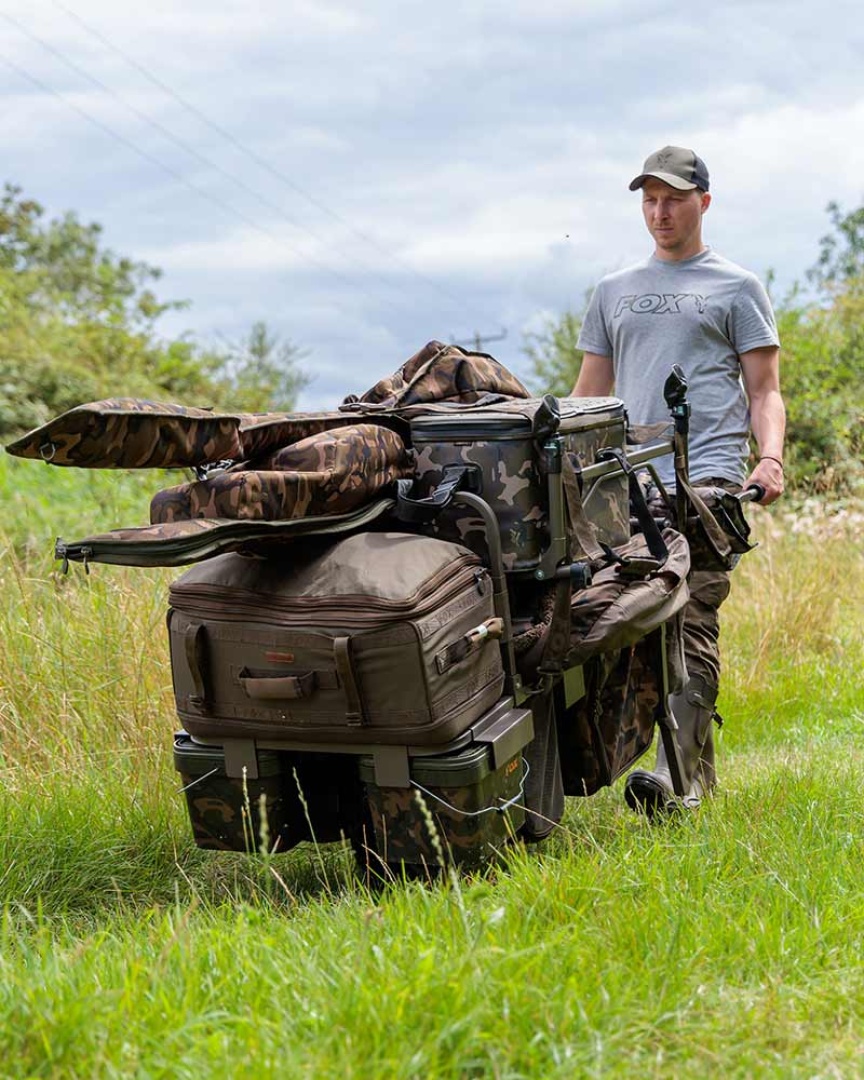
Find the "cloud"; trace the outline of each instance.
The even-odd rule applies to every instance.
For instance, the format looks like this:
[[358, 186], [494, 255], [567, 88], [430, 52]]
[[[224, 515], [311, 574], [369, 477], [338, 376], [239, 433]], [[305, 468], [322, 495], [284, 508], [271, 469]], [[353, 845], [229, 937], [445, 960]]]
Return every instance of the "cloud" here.
[[[433, 336], [510, 331], [495, 353], [522, 369], [521, 333], [548, 313], [577, 305], [597, 277], [648, 254], [637, 200], [625, 187], [647, 153], [668, 141], [696, 146], [711, 168], [716, 197], [706, 224], [708, 240], [731, 258], [791, 283], [814, 260], [830, 197], [852, 207], [862, 200], [862, 170], [859, 6], [846, 0], [831, 4], [831, 17], [818, 18], [805, 0], [738, 0], [693, 10], [667, 0], [477, 0], [433, 6], [419, 0], [367, 0], [363, 3], [259, 0], [240, 9], [229, 0], [158, 0], [134, 10], [103, 0], [76, 0], [73, 11], [137, 62], [133, 67], [55, 5], [18, 2], [7, 8], [23, 25], [175, 134], [186, 152], [2, 19], [0, 52], [69, 99], [46, 94], [13, 70], [0, 70], [5, 109], [0, 116], [6, 174], [57, 214], [70, 208], [104, 224], [106, 241], [115, 249], [164, 267], [163, 292], [193, 299], [193, 308], [166, 323], [166, 333], [188, 326], [205, 337], [236, 336], [256, 318], [310, 349], [319, 378], [308, 392], [318, 404], [341, 385], [362, 390]], [[232, 135], [233, 143], [183, 105], [179, 96]], [[112, 128], [113, 136], [89, 123], [72, 105]]]

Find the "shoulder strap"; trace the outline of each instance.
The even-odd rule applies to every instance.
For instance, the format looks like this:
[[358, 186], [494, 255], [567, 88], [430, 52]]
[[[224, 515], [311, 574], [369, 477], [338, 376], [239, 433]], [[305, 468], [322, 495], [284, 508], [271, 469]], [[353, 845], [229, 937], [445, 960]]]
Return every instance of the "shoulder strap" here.
[[657, 523], [650, 513], [645, 497], [634, 468], [621, 451], [611, 447], [600, 450], [597, 455], [597, 460], [613, 460], [618, 463], [628, 480], [630, 503], [646, 541], [652, 560], [640, 559], [627, 559], [619, 560], [622, 571], [643, 574], [659, 569], [665, 564], [668, 558], [668, 549]]

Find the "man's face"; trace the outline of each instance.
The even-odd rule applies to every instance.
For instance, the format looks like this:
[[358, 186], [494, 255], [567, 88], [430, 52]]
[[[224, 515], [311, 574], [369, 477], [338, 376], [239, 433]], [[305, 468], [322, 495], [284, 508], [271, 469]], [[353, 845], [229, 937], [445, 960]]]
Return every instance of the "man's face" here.
[[673, 260], [687, 258], [702, 251], [701, 227], [702, 216], [710, 203], [710, 195], [698, 189], [681, 191], [655, 178], [650, 178], [642, 185], [642, 209], [646, 225], [654, 240], [658, 257]]

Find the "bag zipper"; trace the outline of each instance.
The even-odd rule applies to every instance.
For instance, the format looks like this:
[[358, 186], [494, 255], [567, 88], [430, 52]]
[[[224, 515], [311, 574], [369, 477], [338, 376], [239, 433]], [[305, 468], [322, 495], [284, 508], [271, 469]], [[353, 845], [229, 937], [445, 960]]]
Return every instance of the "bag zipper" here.
[[333, 624], [348, 627], [369, 628], [387, 625], [404, 618], [419, 618], [444, 605], [470, 587], [479, 589], [482, 581], [488, 578], [488, 571], [477, 565], [475, 557], [466, 553], [456, 563], [445, 566], [430, 577], [409, 597], [398, 600], [384, 600], [361, 594], [345, 594], [340, 596], [281, 598], [241, 589], [193, 586], [169, 589], [171, 606], [185, 615], [211, 616], [222, 621], [246, 621], [265, 622], [272, 625], [306, 627]]

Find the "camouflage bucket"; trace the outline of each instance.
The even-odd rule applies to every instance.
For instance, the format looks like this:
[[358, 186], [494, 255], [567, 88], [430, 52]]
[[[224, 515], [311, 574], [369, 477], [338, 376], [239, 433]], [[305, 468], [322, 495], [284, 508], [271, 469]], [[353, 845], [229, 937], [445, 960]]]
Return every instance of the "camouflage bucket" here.
[[[417, 461], [417, 498], [428, 498], [444, 480], [446, 470], [458, 465], [469, 471], [468, 489], [480, 495], [490, 505], [498, 521], [505, 570], [512, 573], [534, 569], [549, 541], [549, 489], [542, 440], [537, 438], [536, 423], [546, 400], [537, 398], [458, 409], [434, 408], [411, 418], [411, 438]], [[560, 446], [575, 469], [593, 465], [601, 448], [624, 445], [625, 423], [622, 403], [613, 398], [583, 400], [562, 399], [558, 405]], [[599, 539], [613, 547], [624, 543], [630, 536], [627, 479], [620, 475], [603, 478], [585, 489], [583, 509]], [[436, 535], [461, 543], [484, 555], [488, 551], [483, 521], [474, 511], [453, 507], [442, 513], [435, 526]]]
[[411, 788], [378, 787], [374, 782], [374, 770], [371, 758], [360, 758], [360, 774], [365, 783], [378, 857], [387, 864], [431, 868], [451, 864], [466, 868], [481, 866], [498, 855], [505, 844], [514, 838], [524, 819], [524, 763], [519, 753], [495, 769], [489, 747], [480, 745], [455, 753], [411, 760]]
[[283, 793], [283, 770], [278, 754], [259, 750], [256, 755], [258, 776], [252, 778], [227, 776], [222, 747], [197, 744], [184, 731], [174, 737], [174, 765], [180, 774], [196, 845], [201, 848], [214, 850], [249, 851], [271, 850], [277, 845], [281, 848], [288, 846], [282, 838], [286, 816], [286, 808]]

